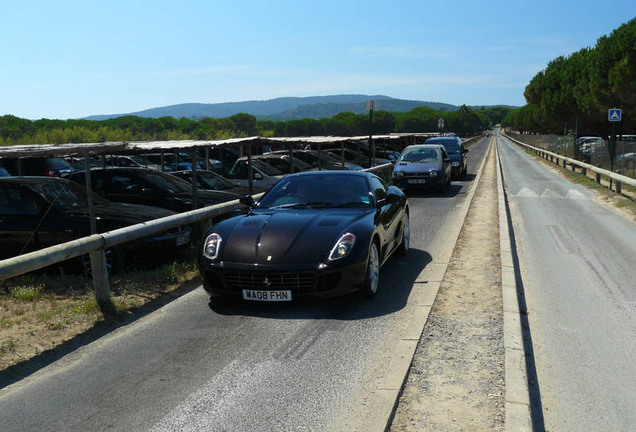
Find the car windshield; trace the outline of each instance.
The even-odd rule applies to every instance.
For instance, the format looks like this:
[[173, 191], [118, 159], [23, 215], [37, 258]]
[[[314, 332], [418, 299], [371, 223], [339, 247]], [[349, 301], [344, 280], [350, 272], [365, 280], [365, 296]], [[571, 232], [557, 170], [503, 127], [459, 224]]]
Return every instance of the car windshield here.
[[274, 176], [283, 175], [284, 173], [278, 169], [268, 164], [261, 161], [255, 159], [251, 161], [253, 166], [260, 170], [261, 171], [265, 174], [269, 176]]
[[137, 163], [144, 166], [147, 165], [148, 165], [148, 161], [144, 158], [142, 156], [138, 156], [132, 155], [134, 156], [129, 156], [131, 160], [132, 160]]
[[434, 139], [427, 139], [425, 144], [438, 144], [443, 145], [448, 153], [459, 153], [460, 149], [459, 142], [455, 139], [449, 139], [441, 138], [437, 139], [433, 138]]
[[428, 148], [413, 148], [415, 149], [407, 150], [403, 153], [398, 162], [409, 162], [428, 163], [435, 162], [439, 161], [439, 156], [438, 152], [434, 149]]
[[312, 208], [355, 207], [370, 207], [372, 203], [371, 194], [365, 177], [333, 174], [325, 175], [296, 176], [286, 177], [275, 185], [259, 202], [258, 208], [291, 208], [295, 209]]
[[[73, 182], [43, 182], [32, 185], [32, 189], [43, 197], [59, 211], [66, 212], [81, 208], [88, 208], [88, 198], [86, 189], [82, 186]], [[109, 202], [96, 194], [93, 194], [93, 201], [95, 205], [107, 204]]]
[[[231, 189], [237, 186], [221, 177], [208, 172], [207, 173], [197, 172], [197, 181], [205, 186], [210, 189], [217, 190], [226, 190]], [[191, 179], [191, 173], [190, 176]]]
[[165, 190], [171, 193], [188, 192], [192, 190], [191, 184], [186, 181], [170, 175], [151, 172], [146, 172], [141, 175], [146, 181], [160, 190]]

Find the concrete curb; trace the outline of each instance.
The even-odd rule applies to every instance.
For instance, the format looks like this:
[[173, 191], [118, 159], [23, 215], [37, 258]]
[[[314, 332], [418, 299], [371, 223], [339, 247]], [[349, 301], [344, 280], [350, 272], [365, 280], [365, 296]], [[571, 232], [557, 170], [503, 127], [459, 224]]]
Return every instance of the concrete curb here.
[[476, 176], [470, 187], [466, 199], [452, 221], [448, 225], [447, 231], [451, 234], [446, 238], [453, 240], [444, 242], [437, 257], [425, 267], [416, 279], [411, 293], [408, 300], [408, 305], [411, 319], [391, 356], [391, 361], [373, 394], [369, 399], [368, 415], [365, 419], [359, 430], [367, 432], [383, 432], [389, 429], [398, 405], [400, 395], [411, 365], [422, 333], [438, 291], [451, 259], [453, 251], [457, 242], [482, 174], [484, 166], [493, 147], [491, 140], [489, 148], [477, 171]]
[[505, 431], [532, 431], [532, 423], [524, 346], [517, 291], [517, 287], [514, 262], [512, 252], [507, 204], [503, 186], [503, 174], [497, 146], [495, 146], [497, 165], [497, 181], [499, 216], [500, 249], [504, 327], [505, 369], [505, 414]]

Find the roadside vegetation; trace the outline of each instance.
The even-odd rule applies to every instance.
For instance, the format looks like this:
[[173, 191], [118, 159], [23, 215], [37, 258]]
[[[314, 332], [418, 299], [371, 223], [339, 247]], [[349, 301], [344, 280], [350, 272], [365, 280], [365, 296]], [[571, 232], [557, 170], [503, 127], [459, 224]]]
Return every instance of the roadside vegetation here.
[[112, 276], [111, 295], [117, 314], [105, 320], [96, 302], [90, 279], [82, 274], [61, 274], [57, 267], [0, 282], [0, 371], [38, 355], [72, 339], [76, 336], [96, 327], [113, 328], [125, 321], [155, 309], [199, 285], [199, 278], [195, 263], [194, 251], [190, 251], [172, 262], [133, 269]]
[[[259, 135], [264, 137], [317, 136], [333, 135], [338, 136], [356, 136], [367, 135], [369, 131], [369, 115], [343, 112], [330, 118], [314, 119], [310, 118], [282, 121], [257, 120], [253, 115], [241, 113], [225, 118], [205, 118], [198, 120], [184, 118], [176, 119], [172, 117], [148, 118], [125, 116], [100, 121], [94, 120], [60, 120], [42, 119], [33, 121], [9, 115], [0, 116], [0, 145], [25, 144], [55, 144], [114, 141], [151, 141], [192, 139], [197, 140], [221, 139]], [[438, 131], [438, 119], [443, 118], [445, 122], [445, 130], [452, 131], [461, 136], [474, 135], [501, 121], [511, 109], [499, 107], [477, 110], [462, 105], [457, 111], [438, 111], [428, 107], [419, 107], [405, 113], [384, 111], [375, 112], [373, 118], [373, 130], [375, 134], [386, 134], [396, 132], [407, 132], [412, 133]]]
[[[573, 130], [576, 126], [578, 131], [595, 132], [603, 136], [608, 136], [610, 127], [607, 117], [608, 108], [621, 108], [624, 113], [636, 113], [636, 99], [633, 97], [636, 91], [636, 57], [633, 50], [636, 45], [636, 18], [632, 18], [609, 35], [599, 38], [594, 47], [587, 47], [566, 57], [561, 56], [551, 61], [546, 68], [535, 75], [527, 86], [524, 93], [527, 103], [524, 107], [510, 111], [501, 124], [505, 127], [510, 127], [521, 132], [540, 133], [563, 133], [565, 127]], [[636, 132], [636, 115], [624, 115], [618, 132], [626, 134]]]

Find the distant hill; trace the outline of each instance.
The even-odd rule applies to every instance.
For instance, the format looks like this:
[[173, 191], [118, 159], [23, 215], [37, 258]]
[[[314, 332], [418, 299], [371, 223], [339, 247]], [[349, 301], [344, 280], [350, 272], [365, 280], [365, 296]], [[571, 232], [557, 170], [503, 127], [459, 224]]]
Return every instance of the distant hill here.
[[329, 118], [341, 112], [366, 113], [366, 100], [378, 100], [378, 110], [398, 112], [407, 112], [417, 107], [426, 106], [438, 110], [443, 108], [447, 111], [454, 111], [459, 108], [453, 105], [435, 102], [417, 101], [397, 99], [380, 95], [371, 96], [365, 95], [332, 95], [334, 96], [296, 97], [287, 97], [268, 100], [220, 103], [209, 104], [195, 103], [182, 104], [153, 108], [136, 112], [121, 114], [97, 115], [85, 117], [89, 120], [102, 120], [129, 115], [151, 118], [157, 118], [167, 116], [177, 118], [187, 117], [196, 121], [206, 117], [223, 118], [239, 113], [249, 113], [261, 120], [288, 120], [304, 118]]

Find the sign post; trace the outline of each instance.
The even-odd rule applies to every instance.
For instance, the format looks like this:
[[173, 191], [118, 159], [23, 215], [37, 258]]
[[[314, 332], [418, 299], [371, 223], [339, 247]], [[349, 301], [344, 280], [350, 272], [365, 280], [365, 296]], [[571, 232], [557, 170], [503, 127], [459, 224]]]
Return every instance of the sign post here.
[[611, 134], [609, 143], [610, 163], [610, 169], [613, 173], [614, 169], [614, 161], [616, 154], [616, 123], [621, 121], [622, 117], [622, 110], [618, 108], [612, 108], [608, 110], [608, 121], [610, 121], [612, 126]]
[[369, 144], [371, 152], [371, 158], [370, 165], [374, 167], [375, 161], [375, 147], [372, 136], [372, 123], [373, 111], [377, 109], [377, 101], [373, 100], [368, 100], [366, 103], [366, 107], [369, 112]]

